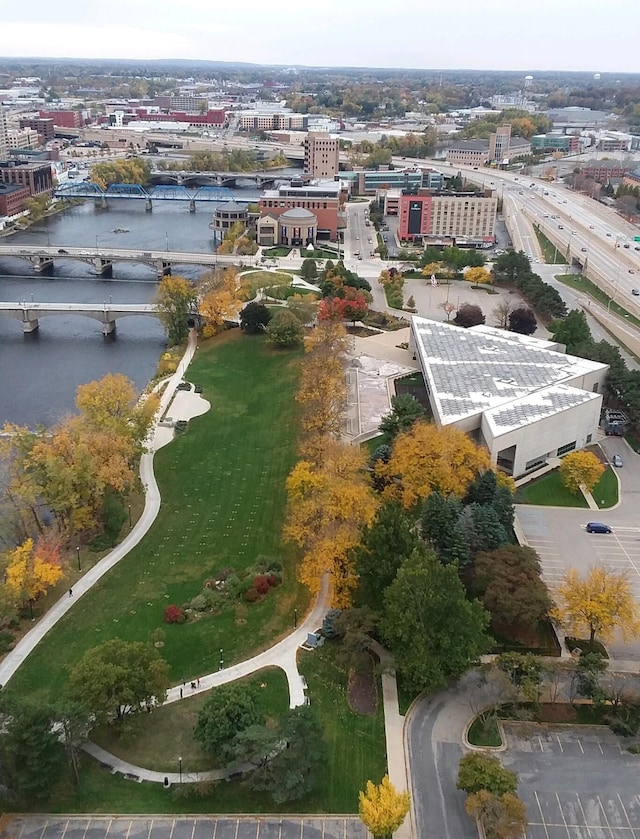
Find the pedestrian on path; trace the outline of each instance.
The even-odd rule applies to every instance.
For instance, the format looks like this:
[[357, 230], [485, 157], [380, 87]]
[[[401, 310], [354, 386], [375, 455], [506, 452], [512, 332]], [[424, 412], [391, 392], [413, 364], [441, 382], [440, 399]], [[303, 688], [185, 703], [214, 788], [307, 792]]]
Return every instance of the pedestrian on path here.
[[200, 679], [198, 676], [197, 681], [197, 686], [199, 689], [200, 685]]
[[73, 595], [72, 588], [70, 588], [68, 594], [69, 592], [69, 597], [72, 597]]
[[182, 700], [183, 696], [183, 689], [181, 686], [180, 691], [180, 697]]

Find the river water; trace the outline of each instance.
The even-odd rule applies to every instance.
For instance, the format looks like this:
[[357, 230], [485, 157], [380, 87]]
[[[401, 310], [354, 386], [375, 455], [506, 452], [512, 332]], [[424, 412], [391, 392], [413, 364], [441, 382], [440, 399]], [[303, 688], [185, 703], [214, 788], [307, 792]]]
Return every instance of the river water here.
[[[130, 317], [119, 319], [114, 337], [103, 338], [100, 322], [77, 316], [56, 315], [41, 318], [39, 331], [24, 335], [20, 321], [0, 316], [0, 425], [7, 421], [33, 426], [40, 423], [48, 426], [73, 410], [76, 387], [111, 372], [120, 372], [127, 376], [142, 390], [153, 374], [166, 341], [164, 330], [156, 318]], [[88, 249], [105, 246], [151, 250], [213, 251], [213, 234], [209, 227], [214, 204], [198, 203], [196, 213], [189, 213], [188, 202], [155, 201], [152, 212], [146, 212], [143, 200], [109, 200], [109, 210], [96, 209], [90, 200], [1, 241], [5, 243], [84, 247]], [[0, 300], [8, 302], [19, 301], [89, 303], [147, 303], [152, 301], [157, 287], [157, 278], [151, 268], [141, 265], [114, 264], [113, 278], [100, 278], [91, 273], [91, 267], [79, 262], [56, 260], [53, 275], [36, 275], [29, 264], [18, 259], [1, 259], [0, 264]], [[173, 273], [196, 279], [202, 270], [195, 266], [178, 266]], [[256, 201], [259, 193], [250, 189], [233, 191], [241, 201]], [[113, 232], [118, 228], [130, 231], [126, 233]]]

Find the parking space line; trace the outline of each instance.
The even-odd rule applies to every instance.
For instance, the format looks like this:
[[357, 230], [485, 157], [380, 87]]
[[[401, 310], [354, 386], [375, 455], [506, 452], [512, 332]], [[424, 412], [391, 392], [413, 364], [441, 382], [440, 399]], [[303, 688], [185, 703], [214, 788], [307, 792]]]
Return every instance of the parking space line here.
[[564, 815], [560, 802], [559, 795], [555, 793], [559, 810], [561, 815], [562, 819], [568, 839], [571, 839], [571, 834]]
[[542, 739], [538, 734], [538, 740], [541, 752], [544, 752], [543, 741], [542, 743]]
[[173, 839], [173, 834], [176, 822], [176, 819], [173, 819], [171, 823], [171, 828], [170, 835], [169, 839]]
[[580, 797], [578, 793], [576, 793], [576, 796], [584, 822], [585, 825], [588, 825], [588, 820], [581, 801]]
[[67, 820], [62, 834], [61, 839], [64, 839], [66, 833], [69, 825], [69, 820]]
[[582, 754], [584, 754], [584, 749], [581, 742], [579, 738], [577, 738], [576, 741], [578, 744], [581, 750]]
[[602, 745], [598, 742], [597, 744], [600, 750], [602, 755], [604, 755], [603, 748], [602, 750]]
[[603, 806], [599, 796], [596, 796], [599, 806], [602, 812], [608, 829], [612, 836], [614, 835], [607, 815], [604, 807]]
[[194, 817], [192, 827], [191, 839], [193, 839], [195, 833], [196, 821]]
[[563, 754], [564, 750], [561, 741], [557, 733], [555, 736], [561, 751]]
[[629, 827], [633, 830], [628, 814], [620, 795], [618, 794], [617, 793], [617, 797], [625, 817], [628, 823]]
[[[212, 839], [215, 839], [216, 831], [217, 833], [217, 827], [218, 821], [216, 818], [214, 821], [214, 827]], [[194, 823], [194, 830], [195, 828], [195, 821]]]
[[236, 819], [236, 827], [234, 837], [234, 839], [237, 839], [238, 832], [239, 828], [240, 820], [238, 819]]
[[545, 821], [543, 812], [540, 803], [537, 792], [534, 789], [534, 794], [540, 815], [545, 833], [546, 839], [549, 839], [549, 835]]

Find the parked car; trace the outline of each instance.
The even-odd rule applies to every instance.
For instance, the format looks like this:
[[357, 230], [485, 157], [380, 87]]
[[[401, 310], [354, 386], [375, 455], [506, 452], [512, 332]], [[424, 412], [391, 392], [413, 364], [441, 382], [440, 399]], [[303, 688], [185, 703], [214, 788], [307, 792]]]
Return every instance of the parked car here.
[[619, 467], [618, 468], [623, 466], [623, 461], [622, 457], [618, 454], [614, 454], [612, 458], [612, 463], [615, 467]]
[[586, 531], [589, 533], [602, 533], [607, 534], [612, 533], [611, 527], [603, 523], [597, 522], [589, 522], [586, 526]]

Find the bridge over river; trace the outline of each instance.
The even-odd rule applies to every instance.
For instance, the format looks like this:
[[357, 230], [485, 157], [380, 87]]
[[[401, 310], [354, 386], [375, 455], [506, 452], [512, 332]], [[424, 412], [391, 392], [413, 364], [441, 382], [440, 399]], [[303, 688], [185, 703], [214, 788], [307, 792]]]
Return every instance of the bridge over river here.
[[189, 203], [190, 212], [195, 212], [197, 202], [220, 204], [226, 202], [249, 203], [246, 199], [238, 198], [225, 186], [213, 185], [202, 186], [195, 190], [188, 190], [184, 185], [172, 184], [164, 184], [158, 185], [149, 190], [138, 184], [112, 184], [105, 190], [99, 185], [86, 180], [81, 182], [64, 182], [53, 191], [56, 198], [69, 200], [80, 199], [92, 199], [104, 208], [108, 208], [109, 199], [143, 200], [148, 211], [152, 210], [154, 201], [185, 201]]
[[0, 302], [0, 316], [7, 316], [22, 321], [24, 333], [32, 333], [39, 328], [39, 318], [56, 314], [77, 315], [92, 318], [102, 323], [102, 331], [105, 336], [115, 331], [117, 319], [128, 316], [134, 316], [159, 317], [158, 308], [152, 304], [115, 304], [104, 302], [102, 306], [97, 304], [55, 303], [37, 303], [32, 301], [15, 303], [9, 302]]
[[152, 267], [159, 278], [171, 273], [173, 265], [197, 265], [206, 268], [211, 268], [224, 263], [237, 263], [240, 258], [236, 255], [221, 255], [213, 253], [169, 251], [144, 251], [136, 249], [117, 249], [100, 246], [93, 249], [74, 247], [43, 246], [39, 245], [29, 246], [24, 244], [14, 245], [0, 244], [0, 259], [11, 257], [30, 262], [37, 273], [51, 273], [55, 262], [61, 260], [73, 260], [83, 262], [93, 267], [94, 273], [101, 276], [112, 276], [113, 262], [143, 263]]

